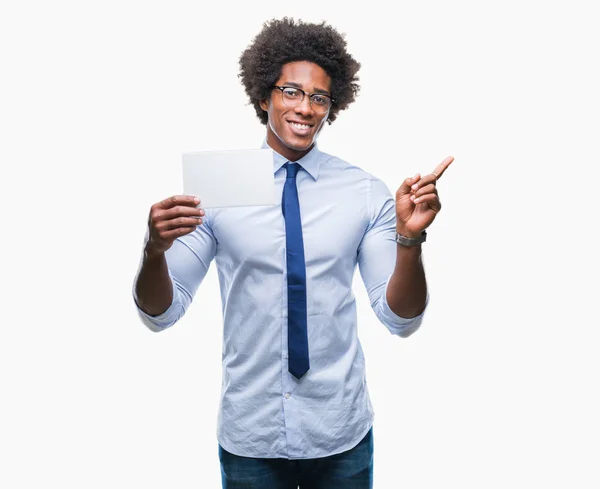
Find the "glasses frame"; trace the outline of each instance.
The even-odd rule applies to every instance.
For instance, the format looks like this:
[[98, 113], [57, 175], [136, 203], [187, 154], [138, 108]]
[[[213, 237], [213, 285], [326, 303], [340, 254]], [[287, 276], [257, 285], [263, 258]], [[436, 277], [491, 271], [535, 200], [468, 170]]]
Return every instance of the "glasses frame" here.
[[[309, 103], [312, 110], [318, 113], [318, 110], [315, 110], [312, 105], [312, 96], [317, 95], [329, 98], [331, 102], [330, 106], [328, 108], [324, 113], [328, 112], [336, 101], [332, 96], [324, 93], [317, 92], [309, 93], [297, 87], [289, 86], [280, 86], [274, 85], [273, 88], [277, 89], [281, 92], [282, 102], [286, 107], [293, 108], [297, 107], [301, 105], [306, 95], [310, 96], [309, 97]], [[302, 93], [302, 97], [297, 105], [290, 107], [285, 104], [284, 93], [284, 89], [292, 89], [297, 90]]]

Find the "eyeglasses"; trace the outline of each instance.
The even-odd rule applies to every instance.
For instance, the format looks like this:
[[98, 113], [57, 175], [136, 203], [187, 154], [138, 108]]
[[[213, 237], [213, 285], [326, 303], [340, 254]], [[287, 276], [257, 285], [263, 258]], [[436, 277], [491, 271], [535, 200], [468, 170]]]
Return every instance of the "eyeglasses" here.
[[335, 101], [331, 96], [320, 93], [315, 93], [309, 94], [301, 89], [287, 86], [276, 86], [272, 87], [281, 91], [283, 104], [287, 107], [292, 108], [299, 106], [303, 102], [305, 95], [309, 95], [309, 102], [311, 107], [315, 112], [322, 113], [326, 113]]

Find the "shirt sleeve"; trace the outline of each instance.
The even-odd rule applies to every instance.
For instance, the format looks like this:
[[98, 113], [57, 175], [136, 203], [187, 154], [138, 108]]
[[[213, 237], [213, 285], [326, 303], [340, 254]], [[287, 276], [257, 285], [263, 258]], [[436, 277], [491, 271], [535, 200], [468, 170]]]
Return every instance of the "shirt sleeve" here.
[[176, 239], [165, 255], [173, 289], [173, 301], [167, 310], [158, 316], [152, 316], [142, 311], [138, 304], [135, 288], [135, 279], [133, 290], [133, 297], [141, 321], [152, 331], [159, 332], [175, 324], [186, 312], [199, 286], [203, 280], [216, 253], [217, 247], [217, 242], [209, 223], [209, 210], [205, 210], [206, 213], [202, 224], [198, 225], [194, 232]]
[[396, 218], [394, 198], [385, 184], [380, 180], [371, 176], [368, 208], [370, 221], [358, 249], [358, 259], [359, 269], [369, 297], [371, 306], [379, 320], [386, 326], [390, 333], [402, 337], [408, 337], [418, 329], [422, 322], [429, 300], [429, 291], [427, 294], [425, 310], [418, 316], [411, 318], [404, 318], [395, 314], [391, 309], [387, 301], [386, 294], [388, 285], [396, 264], [397, 244], [395, 240]]

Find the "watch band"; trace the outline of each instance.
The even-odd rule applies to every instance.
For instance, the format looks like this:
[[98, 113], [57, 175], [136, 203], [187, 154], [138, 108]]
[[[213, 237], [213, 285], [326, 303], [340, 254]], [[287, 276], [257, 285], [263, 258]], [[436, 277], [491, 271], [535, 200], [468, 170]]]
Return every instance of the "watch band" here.
[[404, 246], [416, 246], [426, 241], [426, 237], [427, 235], [425, 230], [423, 230], [421, 236], [416, 238], [412, 238], [406, 237], [396, 232], [396, 242]]

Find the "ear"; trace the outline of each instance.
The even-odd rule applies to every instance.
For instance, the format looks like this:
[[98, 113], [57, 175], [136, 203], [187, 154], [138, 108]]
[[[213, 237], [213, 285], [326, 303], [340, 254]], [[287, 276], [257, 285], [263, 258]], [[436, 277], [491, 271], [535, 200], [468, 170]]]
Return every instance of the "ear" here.
[[266, 99], [264, 100], [259, 101], [259, 104], [263, 111], [267, 112], [268, 110], [269, 104], [269, 100]]

